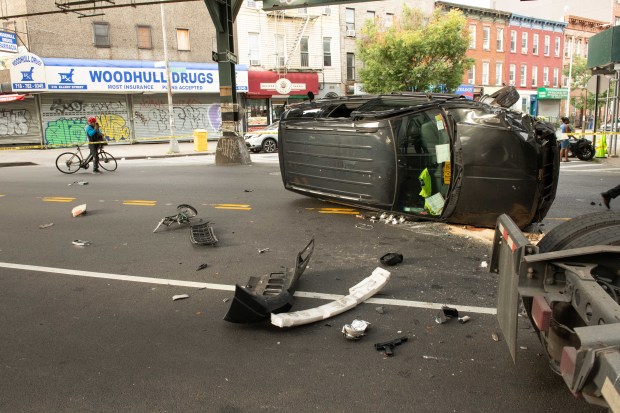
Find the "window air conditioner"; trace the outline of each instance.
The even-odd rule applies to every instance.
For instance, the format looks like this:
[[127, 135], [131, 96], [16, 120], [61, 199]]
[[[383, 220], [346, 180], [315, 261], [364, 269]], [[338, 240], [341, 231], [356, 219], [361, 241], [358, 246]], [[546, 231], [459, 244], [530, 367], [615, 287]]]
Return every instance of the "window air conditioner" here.
[[549, 82], [548, 81], [544, 81], [543, 84], [545, 86], [549, 86]]
[[356, 35], [356, 31], [354, 30], [346, 30], [346, 36], [349, 37], [355, 37]]
[[512, 79], [509, 83], [510, 86], [515, 86], [515, 81], [513, 80]]
[[261, 65], [261, 61], [259, 60], [250, 60], [250, 65], [253, 66], [259, 66]]

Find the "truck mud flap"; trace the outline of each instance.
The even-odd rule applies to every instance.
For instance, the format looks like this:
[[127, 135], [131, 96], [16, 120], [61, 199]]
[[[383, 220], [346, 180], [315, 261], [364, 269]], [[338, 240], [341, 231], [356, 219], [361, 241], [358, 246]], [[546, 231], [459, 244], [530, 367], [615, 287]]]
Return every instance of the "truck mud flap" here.
[[287, 268], [281, 272], [276, 272], [257, 277], [251, 277], [245, 286], [236, 285], [235, 294], [224, 320], [235, 323], [249, 323], [267, 320], [271, 313], [287, 312], [292, 306], [297, 282], [304, 271], [314, 251], [314, 238], [297, 255], [294, 269]]

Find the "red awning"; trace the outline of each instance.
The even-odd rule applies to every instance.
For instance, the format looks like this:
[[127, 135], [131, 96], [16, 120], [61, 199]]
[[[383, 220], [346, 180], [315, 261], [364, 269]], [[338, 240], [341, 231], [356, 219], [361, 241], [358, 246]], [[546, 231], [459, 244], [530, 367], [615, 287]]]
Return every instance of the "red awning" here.
[[285, 75], [270, 71], [260, 71], [250, 70], [248, 73], [248, 79], [249, 89], [248, 96], [253, 97], [269, 97], [273, 95], [305, 95], [311, 90], [316, 96], [319, 91], [318, 73], [314, 72], [289, 72]]
[[17, 101], [22, 100], [24, 100], [24, 95], [16, 94], [8, 94], [4, 95], [0, 95], [0, 103]]

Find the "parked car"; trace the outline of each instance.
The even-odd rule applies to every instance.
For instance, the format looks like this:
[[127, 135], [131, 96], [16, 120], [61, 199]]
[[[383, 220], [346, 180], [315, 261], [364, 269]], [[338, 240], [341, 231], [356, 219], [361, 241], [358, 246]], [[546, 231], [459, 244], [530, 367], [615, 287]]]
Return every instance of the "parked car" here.
[[244, 137], [246, 145], [251, 152], [257, 153], [261, 151], [261, 150], [268, 153], [276, 152], [278, 147], [278, 132], [279, 122], [277, 121], [262, 129], [246, 133]]
[[280, 118], [279, 133], [281, 175], [286, 189], [309, 196], [374, 210], [389, 211], [422, 219], [437, 220], [493, 228], [499, 215], [506, 212], [521, 228], [543, 219], [555, 198], [559, 172], [559, 159], [554, 126], [523, 113], [505, 109], [513, 104], [514, 86], [486, 98], [485, 103], [467, 100], [461, 96], [448, 94], [401, 93], [386, 95], [368, 95], [319, 100], [292, 105]]
[[[605, 123], [601, 125], [601, 131], [611, 131], [613, 126], [613, 122], [608, 122], [610, 123]], [[618, 119], [615, 129], [615, 131], [620, 131], [620, 119]]]

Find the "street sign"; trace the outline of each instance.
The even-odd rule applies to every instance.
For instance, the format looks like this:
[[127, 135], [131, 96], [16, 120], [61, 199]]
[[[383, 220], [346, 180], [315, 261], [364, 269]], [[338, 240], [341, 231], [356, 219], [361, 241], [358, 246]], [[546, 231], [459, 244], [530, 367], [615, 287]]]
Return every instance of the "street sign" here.
[[17, 39], [16, 34], [11, 32], [3, 31], [0, 30], [0, 52], [11, 52], [18, 53]]
[[226, 60], [234, 64], [237, 64], [238, 62], [237, 56], [233, 53], [227, 50], [226, 53]]
[[568, 89], [562, 89], [544, 88], [537, 88], [537, 96], [539, 100], [556, 100], [567, 99]]

